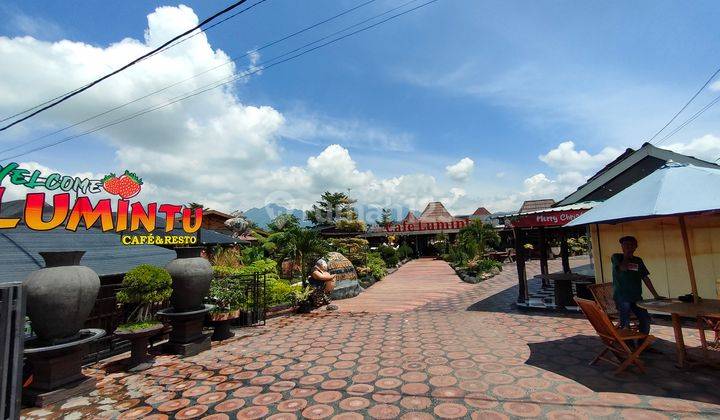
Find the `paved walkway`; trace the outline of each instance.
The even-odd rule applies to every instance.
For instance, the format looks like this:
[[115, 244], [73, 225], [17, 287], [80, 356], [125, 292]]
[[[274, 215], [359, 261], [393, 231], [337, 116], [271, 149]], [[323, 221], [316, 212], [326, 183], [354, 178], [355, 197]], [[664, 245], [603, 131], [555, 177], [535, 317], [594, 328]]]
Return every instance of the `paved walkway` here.
[[[401, 312], [380, 312], [382, 300], [371, 289], [383, 286], [389, 292], [412, 279], [382, 282], [367, 291], [368, 306], [373, 312], [322, 312], [271, 319], [266, 327], [255, 329], [256, 335], [214, 345], [212, 350], [183, 360], [173, 356], [158, 356], [154, 367], [140, 374], [117, 373], [102, 364], [87, 372], [98, 377], [98, 390], [47, 410], [25, 410], [27, 418], [115, 418], [178, 419], [197, 418], [348, 419], [511, 418], [542, 417], [555, 419], [620, 418], [645, 419], [692, 418], [718, 418], [720, 414], [720, 390], [717, 371], [675, 369], [671, 327], [656, 324], [652, 329], [661, 339], [657, 347], [666, 354], [647, 356], [647, 375], [628, 372], [616, 377], [608, 364], [587, 365], [602, 347], [587, 321], [579, 315], [516, 311], [512, 304], [517, 295], [517, 281], [513, 265], [507, 267], [500, 275], [476, 285], [457, 285], [465, 290], [453, 290], [451, 275], [438, 283], [439, 291], [428, 289], [426, 294], [394, 292], [409, 308], [428, 298], [427, 304]], [[448, 272], [433, 261], [423, 260], [404, 267], [418, 273], [435, 270]], [[363, 309], [362, 298], [343, 309]], [[688, 344], [697, 345], [696, 335], [687, 329]], [[530, 263], [528, 273], [539, 271], [536, 264]]]
[[446, 262], [429, 258], [409, 261], [399, 269], [354, 298], [342, 300], [336, 302], [342, 312], [402, 312], [417, 308], [432, 301], [442, 299], [459, 293], [471, 291], [474, 286], [461, 281], [454, 271]]

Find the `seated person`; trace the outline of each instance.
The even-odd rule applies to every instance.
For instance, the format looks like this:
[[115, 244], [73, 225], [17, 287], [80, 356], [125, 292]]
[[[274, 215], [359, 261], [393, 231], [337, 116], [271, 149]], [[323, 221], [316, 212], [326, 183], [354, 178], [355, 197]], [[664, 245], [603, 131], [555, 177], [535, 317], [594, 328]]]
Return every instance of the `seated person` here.
[[330, 304], [329, 294], [333, 291], [335, 284], [335, 275], [328, 273], [328, 263], [323, 259], [319, 259], [316, 263], [309, 277], [308, 281], [311, 287], [315, 289], [310, 297], [315, 308], [327, 304], [326, 310], [336, 310], [338, 306]]
[[630, 321], [630, 312], [634, 313], [639, 321], [640, 333], [649, 334], [650, 330], [650, 316], [647, 310], [637, 306], [637, 302], [642, 300], [642, 285], [643, 281], [656, 300], [662, 298], [655, 289], [649, 277], [649, 272], [642, 259], [633, 254], [638, 246], [637, 240], [632, 236], [626, 236], [619, 239], [623, 253], [615, 253], [611, 256], [613, 279], [613, 296], [620, 316], [620, 328], [628, 328]]

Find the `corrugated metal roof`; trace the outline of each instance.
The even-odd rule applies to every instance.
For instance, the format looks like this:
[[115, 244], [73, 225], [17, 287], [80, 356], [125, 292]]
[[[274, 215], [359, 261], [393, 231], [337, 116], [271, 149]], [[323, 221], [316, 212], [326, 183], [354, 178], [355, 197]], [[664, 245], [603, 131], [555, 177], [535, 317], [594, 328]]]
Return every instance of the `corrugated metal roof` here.
[[668, 163], [663, 167], [610, 198], [571, 222], [567, 226], [574, 226], [593, 223], [605, 223], [662, 216], [704, 212], [714, 212], [720, 210], [720, 169], [716, 169], [676, 163]]
[[590, 201], [588, 202], [583, 202], [562, 206], [552, 207], [539, 210], [532, 211], [526, 212], [522, 212], [511, 214], [506, 215], [506, 217], [513, 217], [521, 215], [526, 215], [542, 213], [546, 213], [562, 211], [577, 210], [590, 209], [599, 203], [597, 202]]
[[550, 207], [556, 203], [553, 199], [540, 199], [538, 200], [528, 200], [524, 202], [518, 212], [520, 213], [524, 213], [546, 209]]
[[81, 262], [101, 275], [122, 274], [140, 264], [152, 264], [162, 267], [175, 257], [175, 252], [161, 247], [149, 245], [123, 246], [120, 240], [120, 235], [112, 232], [103, 232], [99, 229], [81, 230], [74, 232], [63, 229], [39, 232], [20, 224], [17, 228], [0, 231], [0, 282], [21, 281], [30, 273], [45, 266], [39, 252], [47, 251], [59, 251], [82, 250], [87, 251]]

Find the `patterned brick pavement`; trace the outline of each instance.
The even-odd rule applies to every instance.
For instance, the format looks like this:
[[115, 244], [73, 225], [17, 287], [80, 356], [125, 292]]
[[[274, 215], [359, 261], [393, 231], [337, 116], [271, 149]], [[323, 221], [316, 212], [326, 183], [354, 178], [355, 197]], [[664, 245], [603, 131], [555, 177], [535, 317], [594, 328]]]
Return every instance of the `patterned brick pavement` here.
[[450, 266], [443, 261], [426, 258], [410, 261], [399, 269], [354, 298], [337, 301], [340, 310], [346, 312], [403, 312], [417, 308], [432, 301], [437, 300], [463, 292], [470, 292], [475, 286], [461, 281]]
[[[169, 355], [157, 358], [155, 367], [140, 374], [108, 373], [97, 365], [98, 391], [47, 410], [25, 410], [26, 417], [113, 418], [183, 419], [192, 418], [225, 419], [234, 418], [313, 419], [396, 418], [411, 419], [438, 418], [514, 418], [533, 417], [562, 418], [707, 418], [720, 416], [720, 387], [716, 386], [719, 374], [710, 370], [681, 371], [674, 368], [670, 328], [665, 325], [654, 326], [654, 332], [663, 339], [658, 347], [666, 354], [647, 357], [648, 373], [642, 376], [631, 372], [616, 377], [608, 365], [587, 366], [587, 362], [601, 349], [588, 324], [581, 316], [517, 311], [511, 305], [517, 294], [514, 267], [508, 267], [502, 274], [477, 285], [451, 287], [452, 275], [437, 283], [439, 290], [428, 287], [432, 279], [417, 280], [425, 292], [398, 289], [402, 283], [410, 284], [412, 278], [401, 271], [448, 273], [439, 261], [423, 260], [406, 265], [396, 274], [366, 291], [368, 312], [363, 312], [362, 298], [342, 306], [345, 311], [317, 313], [273, 319], [253, 336], [229, 341], [195, 357], [181, 360]], [[386, 299], [371, 291], [387, 282], [387, 294], [393, 292], [403, 312], [381, 310]], [[695, 336], [688, 328], [689, 344], [698, 344]], [[529, 273], [538, 268], [531, 264]]]

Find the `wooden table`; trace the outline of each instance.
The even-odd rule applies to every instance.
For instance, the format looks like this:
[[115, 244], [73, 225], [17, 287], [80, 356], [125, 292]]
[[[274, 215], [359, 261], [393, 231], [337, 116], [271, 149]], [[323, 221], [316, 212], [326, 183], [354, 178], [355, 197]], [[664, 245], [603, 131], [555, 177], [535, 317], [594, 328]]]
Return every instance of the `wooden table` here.
[[542, 275], [539, 277], [548, 281], [554, 282], [555, 301], [555, 305], [564, 307], [576, 305], [573, 299], [572, 284], [575, 283], [578, 288], [578, 297], [588, 299], [592, 299], [592, 296], [587, 289], [582, 290], [582, 284], [594, 284], [594, 278], [589, 276], [573, 273], [555, 273]]
[[684, 342], [681, 323], [681, 318], [691, 318], [696, 319], [700, 314], [720, 316], [720, 300], [712, 299], [703, 299], [697, 303], [687, 302], [682, 302], [676, 299], [664, 300], [652, 300], [645, 300], [637, 303], [638, 306], [654, 312], [662, 313], [671, 315], [672, 322], [676, 343], [678, 367], [682, 368], [686, 367], [687, 359], [687, 354]]
[[484, 256], [487, 258], [500, 262], [503, 262], [506, 258], [508, 254], [507, 252], [497, 251], [492, 251], [490, 252], [486, 252]]

